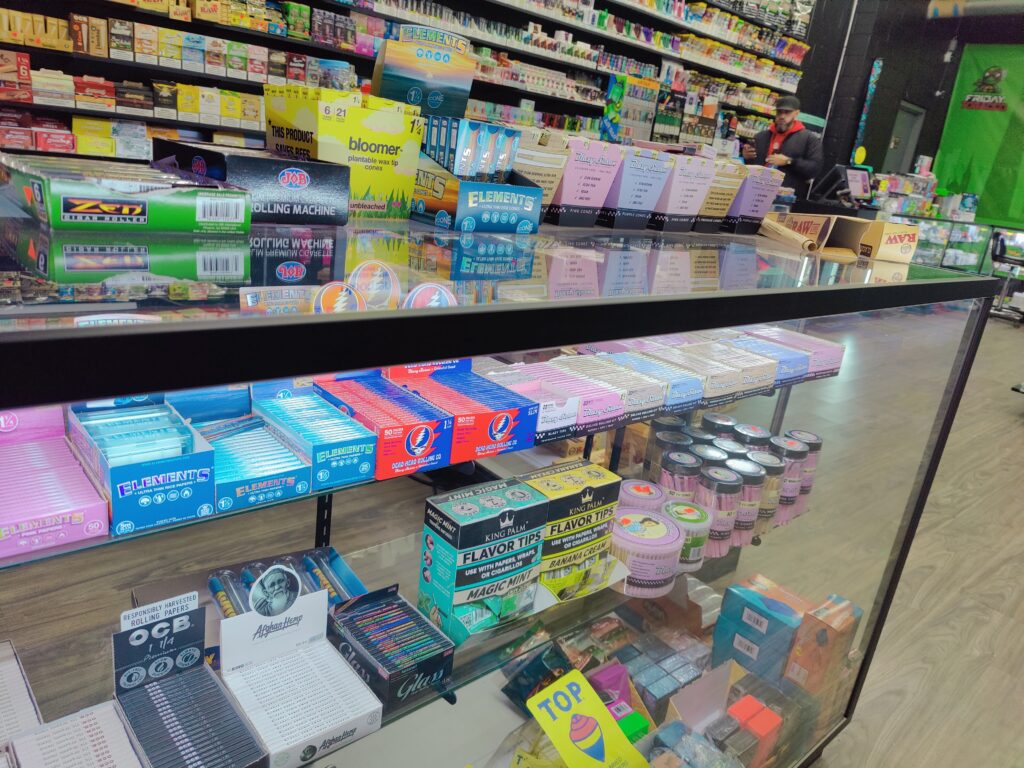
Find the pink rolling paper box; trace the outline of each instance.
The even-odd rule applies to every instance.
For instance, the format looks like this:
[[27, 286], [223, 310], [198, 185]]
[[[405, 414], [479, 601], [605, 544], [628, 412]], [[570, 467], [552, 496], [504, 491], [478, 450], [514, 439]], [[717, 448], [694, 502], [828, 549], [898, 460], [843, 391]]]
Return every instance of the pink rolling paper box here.
[[837, 375], [840, 369], [845, 350], [844, 345], [822, 339], [806, 334], [775, 326], [755, 326], [742, 329], [749, 335], [805, 352], [810, 357], [808, 372], [805, 380], [827, 377]]
[[604, 205], [623, 159], [623, 147], [604, 142], [578, 137], [568, 139], [569, 158], [559, 184], [546, 214], [545, 221], [554, 224], [575, 227], [591, 227], [595, 225], [599, 214]]
[[715, 149], [706, 145], [663, 145], [645, 142], [634, 142], [639, 146], [663, 149], [674, 156], [675, 161], [674, 168], [653, 207], [653, 213], [648, 223], [649, 228], [670, 232], [686, 232], [690, 231], [710, 189], [715, 175]]
[[778, 169], [761, 166], [748, 166], [746, 176], [725, 218], [722, 230], [739, 234], [756, 234], [764, 217], [768, 213], [782, 183], [785, 175]]
[[598, 219], [599, 224], [617, 229], [646, 229], [654, 208], [674, 168], [673, 157], [667, 153], [651, 149], [629, 147], [624, 149], [623, 159]]
[[506, 366], [486, 372], [486, 376], [503, 386], [535, 401], [540, 404], [535, 439], [536, 445], [570, 438], [575, 435], [581, 402], [580, 395], [571, 393], [555, 384], [537, 377], [535, 373], [535, 366], [544, 364], [529, 364], [527, 365]]
[[626, 415], [625, 392], [600, 384], [548, 363], [535, 363], [521, 368], [528, 374], [552, 385], [568, 394], [579, 398], [579, 407], [577, 412], [575, 429], [577, 434], [587, 434], [616, 427], [625, 423]]
[[0, 558], [66, 544], [87, 538], [107, 535], [109, 526], [109, 513], [106, 501], [93, 485], [73, 454], [65, 437], [63, 409], [59, 406], [0, 411]]

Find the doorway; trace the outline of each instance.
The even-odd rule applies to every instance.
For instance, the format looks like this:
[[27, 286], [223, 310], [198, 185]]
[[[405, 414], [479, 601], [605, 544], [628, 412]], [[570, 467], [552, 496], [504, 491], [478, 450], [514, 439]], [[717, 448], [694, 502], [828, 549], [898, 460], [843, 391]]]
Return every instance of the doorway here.
[[911, 167], [926, 114], [926, 110], [918, 106], [905, 101], [901, 101], [894, 125], [887, 152], [881, 170], [890, 173], [909, 173]]

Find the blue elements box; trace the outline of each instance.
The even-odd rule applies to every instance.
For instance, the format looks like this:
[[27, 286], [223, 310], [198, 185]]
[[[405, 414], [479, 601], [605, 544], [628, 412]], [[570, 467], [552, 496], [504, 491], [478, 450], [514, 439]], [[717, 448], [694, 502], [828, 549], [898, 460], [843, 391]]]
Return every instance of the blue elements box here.
[[218, 511], [237, 510], [269, 503], [280, 502], [308, 495], [311, 489], [311, 469], [308, 461], [298, 455], [267, 428], [263, 419], [252, 415], [249, 387], [224, 386], [169, 393], [167, 399], [199, 432], [214, 449], [215, 459], [216, 503]]
[[168, 404], [158, 403], [137, 405], [129, 400], [127, 404], [96, 409], [89, 404], [72, 405], [67, 412], [68, 433], [84, 467], [110, 499], [112, 535], [117, 536], [157, 527], [215, 515], [214, 452], [209, 443]]
[[253, 401], [253, 413], [264, 419], [269, 430], [282, 442], [312, 464], [311, 490], [317, 492], [373, 479], [376, 456], [376, 435], [314, 394], [295, 397]]
[[543, 191], [539, 186], [517, 172], [512, 170], [505, 184], [464, 179], [460, 179], [445, 167], [421, 151], [415, 186], [413, 192], [412, 217], [433, 224], [437, 227], [465, 232], [508, 232], [524, 234], [536, 233], [538, 229]]
[[468, 39], [452, 33], [427, 26], [404, 24], [398, 28], [398, 39], [386, 38], [376, 60], [371, 85], [374, 95], [420, 107], [423, 115], [458, 117], [464, 116], [477, 66]]
[[703, 382], [698, 376], [684, 369], [663, 361], [630, 352], [620, 352], [607, 355], [610, 359], [623, 366], [668, 383], [668, 393], [662, 410], [669, 413], [683, 413], [697, 408], [703, 396]]
[[419, 608], [458, 645], [474, 633], [487, 630], [530, 611], [533, 606], [540, 569], [544, 529], [549, 508], [546, 498], [532, 487], [513, 479], [485, 483], [427, 499], [420, 568]]

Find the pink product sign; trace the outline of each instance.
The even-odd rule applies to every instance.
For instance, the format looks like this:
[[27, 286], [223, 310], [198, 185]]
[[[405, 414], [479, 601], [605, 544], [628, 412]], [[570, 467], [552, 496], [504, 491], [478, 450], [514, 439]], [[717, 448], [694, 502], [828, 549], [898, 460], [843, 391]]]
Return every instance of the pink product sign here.
[[675, 168], [663, 189], [654, 210], [669, 215], [695, 216], [700, 211], [715, 176], [715, 159], [680, 155], [675, 158]]
[[778, 170], [761, 166], [751, 166], [727, 214], [730, 217], [745, 217], [761, 219], [768, 213], [784, 178], [784, 174]]
[[653, 210], [664, 188], [673, 168], [673, 161], [671, 156], [665, 153], [645, 149], [631, 148], [626, 151], [604, 205], [609, 208], [644, 211], [649, 212]]
[[64, 433], [64, 419], [62, 406], [44, 406], [18, 409], [0, 410], [0, 445], [5, 445], [36, 441], [49, 438], [62, 437]]
[[560, 204], [597, 209], [603, 207], [622, 160], [622, 151], [619, 146], [578, 137], [568, 139], [569, 149], [569, 159], [553, 200], [553, 204]]
[[599, 295], [598, 265], [595, 260], [584, 257], [571, 257], [559, 255], [550, 258], [548, 265], [548, 285], [551, 299], [560, 301], [595, 298]]

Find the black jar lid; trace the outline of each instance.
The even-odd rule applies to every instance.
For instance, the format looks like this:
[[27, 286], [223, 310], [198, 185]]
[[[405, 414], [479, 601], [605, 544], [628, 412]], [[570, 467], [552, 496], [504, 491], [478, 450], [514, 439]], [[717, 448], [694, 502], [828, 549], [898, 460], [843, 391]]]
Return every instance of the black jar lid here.
[[726, 414], [714, 412], [707, 412], [702, 416], [701, 427], [703, 430], [717, 434], [723, 432], [727, 432], [731, 434], [737, 423], [736, 419]]
[[770, 450], [777, 455], [787, 458], [798, 460], [805, 459], [809, 453], [809, 449], [807, 445], [801, 441], [786, 437], [779, 436], [775, 436], [770, 439], [769, 444]]
[[734, 437], [737, 441], [748, 445], [767, 446], [772, 434], [768, 429], [754, 424], [737, 424], [734, 430]]
[[822, 438], [812, 432], [798, 429], [794, 429], [785, 433], [785, 437], [799, 441], [807, 445], [810, 452], [819, 452], [822, 447]]
[[682, 476], [695, 476], [699, 474], [703, 464], [701, 459], [689, 452], [669, 450], [663, 453], [661, 464], [662, 469], [673, 475]]
[[687, 426], [681, 430], [692, 439], [695, 444], [701, 444], [710, 445], [717, 436], [714, 434], [706, 431], [702, 428]]
[[656, 445], [662, 450], [685, 450], [693, 444], [693, 440], [687, 435], [679, 431], [672, 431], [666, 430], [655, 433], [655, 439]]
[[717, 438], [713, 441], [712, 446], [724, 451], [728, 454], [730, 458], [745, 459], [750, 447], [730, 438]]
[[711, 445], [706, 445], [698, 444], [690, 447], [689, 452], [699, 458], [705, 466], [711, 466], [724, 467], [729, 455], [724, 451]]
[[700, 483], [711, 492], [722, 494], [731, 494], [738, 493], [742, 490], [743, 481], [739, 474], [725, 467], [704, 467], [701, 472]]
[[765, 471], [768, 476], [775, 476], [782, 475], [785, 470], [785, 462], [773, 453], [763, 451], [752, 451], [748, 452], [747, 458], [761, 466]]
[[726, 463], [726, 467], [742, 477], [744, 485], [761, 485], [765, 482], [766, 472], [762, 466], [752, 460], [746, 459], [729, 459]]

